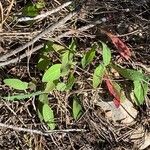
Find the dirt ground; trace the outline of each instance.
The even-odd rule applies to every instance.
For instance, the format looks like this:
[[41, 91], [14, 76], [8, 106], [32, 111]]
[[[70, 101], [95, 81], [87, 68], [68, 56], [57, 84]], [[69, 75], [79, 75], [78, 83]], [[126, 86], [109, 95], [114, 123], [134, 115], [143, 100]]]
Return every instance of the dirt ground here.
[[[40, 83], [42, 71], [39, 71], [36, 66], [41, 51], [36, 51], [21, 60], [21, 56], [36, 46], [42, 48], [45, 41], [52, 39], [64, 45], [68, 45], [72, 37], [76, 38], [78, 51], [77, 58], [80, 61], [80, 51], [81, 53], [90, 48], [91, 43], [102, 41], [106, 43], [110, 48], [112, 53], [113, 61], [118, 63], [128, 68], [139, 69], [143, 70], [146, 75], [150, 75], [150, 0], [92, 0], [76, 0], [73, 6], [78, 10], [78, 14], [71, 18], [61, 26], [55, 29], [39, 38], [20, 52], [7, 57], [5, 61], [1, 58], [7, 53], [12, 52], [18, 48], [23, 46], [48, 27], [58, 23], [58, 22], [72, 11], [72, 7], [67, 6], [52, 14], [34, 21], [29, 22], [23, 21], [19, 21], [19, 18], [25, 19], [20, 14], [29, 1], [23, 0], [1, 0], [0, 3], [0, 87], [0, 97], [6, 96], [13, 93], [13, 90], [4, 85], [3, 80], [10, 77], [18, 78], [25, 81], [29, 82], [35, 78], [38, 83], [37, 88], [40, 88]], [[102, 59], [97, 53], [95, 61], [84, 71], [78, 67], [76, 73], [78, 84], [69, 92], [62, 92], [54, 91], [49, 94], [49, 100], [54, 111], [55, 115], [55, 120], [57, 124], [56, 130], [49, 132], [47, 125], [45, 123], [41, 123], [38, 117], [36, 106], [37, 98], [36, 96], [23, 100], [10, 102], [0, 98], [0, 149], [5, 150], [52, 150], [110, 150], [150, 149], [150, 95], [149, 90], [144, 104], [140, 106], [136, 106], [131, 100], [131, 108], [127, 103], [127, 108], [129, 112], [125, 114], [127, 118], [133, 121], [116, 118], [123, 112], [122, 108], [118, 109], [113, 108], [108, 115], [107, 107], [100, 102], [112, 101], [112, 97], [108, 93], [104, 84], [99, 90], [95, 90], [90, 86], [89, 73], [91, 73], [96, 64], [101, 63]], [[132, 55], [130, 60], [119, 61], [119, 54], [114, 46], [106, 34], [102, 30], [109, 32], [121, 39], [132, 51]], [[77, 120], [73, 119], [71, 112], [70, 104], [72, 100], [72, 93], [78, 93], [83, 110], [83, 115]], [[45, 0], [45, 7], [38, 13], [43, 14], [60, 6], [69, 1], [63, 0]], [[51, 59], [57, 62], [55, 54]], [[83, 27], [87, 27], [86, 29], [80, 30]], [[38, 1], [31, 1], [30, 2], [35, 3]], [[14, 62], [9, 61], [14, 59]], [[122, 82], [127, 82], [123, 80]]]

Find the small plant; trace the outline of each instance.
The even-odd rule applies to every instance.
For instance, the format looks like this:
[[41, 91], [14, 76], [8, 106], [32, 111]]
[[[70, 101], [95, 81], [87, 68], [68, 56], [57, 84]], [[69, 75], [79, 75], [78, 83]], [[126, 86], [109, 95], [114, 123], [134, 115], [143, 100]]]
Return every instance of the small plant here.
[[[115, 64], [112, 60], [111, 52], [107, 45], [103, 42], [95, 43], [92, 45], [90, 50], [84, 54], [82, 54], [81, 62], [76, 61], [77, 48], [75, 40], [73, 40], [68, 47], [63, 46], [49, 41], [45, 45], [42, 50], [37, 66], [39, 70], [43, 71], [41, 82], [41, 90], [39, 91], [35, 90], [36, 88], [34, 88], [34, 92], [27, 92], [33, 83], [35, 87], [37, 86], [32, 82], [30, 83], [24, 82], [18, 79], [14, 79], [10, 78], [4, 80], [5, 85], [10, 87], [19, 92], [19, 93], [11, 96], [3, 97], [5, 99], [13, 101], [16, 100], [25, 99], [34, 96], [38, 96], [38, 101], [37, 112], [39, 117], [41, 121], [43, 121], [47, 124], [50, 129], [55, 129], [56, 125], [55, 120], [55, 115], [48, 99], [49, 92], [56, 90], [60, 92], [64, 92], [72, 90], [77, 81], [75, 75], [76, 67], [81, 65], [82, 69], [86, 70], [87, 66], [94, 62], [95, 56], [96, 58], [96, 53], [102, 50], [102, 62], [96, 67], [94, 69], [91, 77], [92, 81], [92, 85], [94, 89], [98, 88], [103, 82], [107, 86], [109, 93], [113, 96], [114, 100], [113, 101], [117, 108], [119, 107], [121, 102], [125, 100], [125, 96], [124, 91], [121, 85], [115, 81], [114, 82], [115, 76], [111, 72], [112, 68], [118, 72], [122, 77], [131, 81], [133, 85], [134, 101], [136, 105], [143, 105], [146, 94], [147, 96], [149, 78], [142, 73], [138, 71], [131, 69], [127, 69]], [[72, 114], [74, 119], [76, 120], [80, 118], [83, 112], [82, 105], [80, 100], [76, 94], [74, 94], [73, 99]], [[53, 55], [53, 53], [57, 53], [59, 58], [58, 57], [59, 63], [58, 61], [54, 62], [49, 58], [49, 54]], [[20, 93], [20, 91], [25, 91], [23, 92]]]
[[39, 0], [36, 2], [29, 3], [23, 8], [22, 13], [24, 16], [33, 17], [37, 16], [39, 14], [40, 10], [41, 10], [45, 7], [45, 3], [44, 0]]

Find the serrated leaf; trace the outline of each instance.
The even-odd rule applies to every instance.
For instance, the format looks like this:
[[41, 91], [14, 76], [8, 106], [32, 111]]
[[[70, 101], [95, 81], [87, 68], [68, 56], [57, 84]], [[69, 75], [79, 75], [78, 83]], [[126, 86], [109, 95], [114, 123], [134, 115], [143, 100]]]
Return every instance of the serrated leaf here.
[[24, 82], [18, 79], [4, 79], [4, 81], [2, 82], [6, 83], [4, 84], [14, 89], [20, 90], [24, 90], [28, 89], [28, 83], [26, 82]]
[[44, 104], [43, 107], [42, 112], [43, 118], [46, 124], [49, 126], [51, 130], [55, 129], [56, 125], [54, 121], [54, 115], [53, 111], [49, 105], [48, 104]]
[[80, 104], [78, 99], [75, 97], [74, 96], [73, 103], [73, 109], [72, 107], [73, 111], [73, 117], [75, 120], [79, 119], [82, 114], [82, 108]]
[[57, 90], [60, 91], [65, 91], [66, 87], [66, 84], [64, 83], [58, 83], [56, 87]]
[[75, 82], [75, 78], [73, 74], [71, 73], [69, 76], [66, 87], [66, 90], [71, 90]]
[[10, 101], [18, 100], [22, 100], [28, 98], [42, 94], [44, 93], [42, 91], [38, 91], [36, 92], [27, 94], [21, 93], [13, 96], [1, 97], [4, 99]]
[[46, 82], [53, 81], [57, 79], [59, 79], [59, 78], [61, 75], [61, 64], [56, 64], [52, 66], [44, 73], [42, 80], [42, 82]]
[[105, 43], [101, 42], [102, 44], [103, 54], [102, 52], [103, 62], [105, 66], [106, 66], [110, 64], [111, 58], [111, 52], [107, 45]]
[[83, 68], [84, 68], [93, 61], [94, 57], [95, 57], [96, 47], [97, 47], [96, 44], [94, 44], [91, 49], [91, 50], [87, 52], [84, 56], [81, 61], [82, 67]]
[[105, 67], [102, 63], [101, 65], [100, 65], [94, 70], [93, 79], [92, 78], [93, 83], [93, 87], [96, 88], [97, 88], [99, 84], [101, 84], [103, 77], [105, 73], [106, 68]]
[[141, 81], [134, 81], [134, 91], [135, 101], [136, 105], [140, 105], [144, 103], [145, 97], [147, 95], [148, 89], [148, 84]]
[[113, 64], [112, 63], [112, 67], [117, 71], [118, 71], [119, 74], [123, 76], [123, 77], [133, 81], [137, 80], [139, 80], [137, 81], [144, 80], [145, 77], [144, 76], [141, 72], [131, 69], [121, 68], [120, 66]]

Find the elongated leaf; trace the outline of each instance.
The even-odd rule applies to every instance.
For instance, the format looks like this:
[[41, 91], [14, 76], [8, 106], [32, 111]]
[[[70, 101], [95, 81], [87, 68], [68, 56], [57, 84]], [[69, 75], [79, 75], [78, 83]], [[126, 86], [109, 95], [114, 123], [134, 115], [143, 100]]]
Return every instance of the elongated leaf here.
[[53, 111], [49, 105], [48, 104], [44, 104], [43, 107], [42, 111], [43, 110], [42, 112], [43, 118], [46, 123], [50, 128], [51, 130], [55, 129], [56, 125], [54, 121], [54, 115]]
[[96, 44], [94, 44], [91, 49], [91, 50], [87, 52], [84, 56], [81, 61], [82, 67], [83, 68], [84, 68], [93, 61], [94, 57], [95, 57], [96, 47], [97, 47]]
[[103, 52], [102, 56], [103, 58], [103, 62], [105, 66], [109, 65], [111, 60], [111, 51], [110, 50], [105, 43], [102, 42], [102, 46]]
[[40, 95], [39, 96], [37, 108], [37, 113], [40, 120], [42, 122], [44, 118], [43, 117], [42, 113], [43, 107], [44, 104], [48, 104], [48, 94], [45, 93]]
[[73, 53], [68, 50], [62, 55], [62, 61], [61, 72], [61, 76], [64, 76], [68, 74], [70, 70], [71, 66], [71, 65], [73, 62]]
[[80, 104], [78, 99], [75, 97], [73, 100], [73, 117], [75, 120], [79, 119], [82, 114], [82, 108]]
[[60, 91], [65, 91], [66, 87], [66, 84], [64, 83], [58, 83], [56, 87], [57, 90]]
[[73, 37], [70, 45], [69, 44], [69, 49], [75, 52], [76, 50], [76, 46], [77, 48], [76, 43], [76, 42], [74, 38]]
[[125, 58], [127, 60], [129, 60], [131, 56], [131, 49], [118, 37], [109, 32], [102, 30], [102, 32], [106, 34], [112, 41], [112, 42], [117, 49], [121, 56]]
[[117, 71], [119, 71], [117, 72], [123, 76], [123, 77], [133, 81], [138, 80], [139, 81], [140, 80], [144, 80], [145, 77], [144, 76], [141, 72], [131, 69], [129, 69], [121, 68], [120, 66], [113, 64], [112, 63], [112, 67]]
[[28, 89], [28, 83], [26, 82], [24, 82], [18, 79], [5, 79], [4, 81], [5, 85], [6, 85], [12, 88], [19, 90], [24, 90]]
[[141, 81], [134, 81], [134, 91], [135, 101], [137, 105], [140, 105], [144, 103], [145, 97], [147, 95], [148, 89], [148, 84]]
[[66, 90], [71, 90], [75, 82], [75, 78], [73, 74], [71, 73], [69, 76], [66, 87]]
[[53, 81], [57, 79], [59, 79], [59, 78], [61, 74], [61, 64], [56, 64], [52, 66], [44, 73], [42, 80], [42, 82], [46, 82]]
[[115, 81], [111, 81], [111, 82], [113, 86], [115, 90], [116, 88], [117, 95], [119, 95], [120, 99], [121, 103], [122, 102], [127, 99], [126, 98], [126, 97], [124, 92], [120, 85], [116, 82]]
[[21, 93], [13, 96], [1, 97], [4, 99], [10, 101], [18, 100], [22, 100], [28, 98], [42, 94], [44, 93], [42, 91], [38, 91], [36, 92], [27, 94]]
[[113, 100], [116, 107], [117, 109], [120, 105], [121, 99], [120, 98], [121, 94], [120, 94], [118, 90], [117, 92], [117, 90], [113, 84], [110, 80], [108, 76], [105, 76], [105, 81], [108, 89], [110, 93], [114, 98]]
[[103, 77], [105, 73], [106, 68], [105, 67], [102, 63], [101, 65], [99, 65], [94, 71], [93, 78], [92, 82], [93, 80], [93, 87], [96, 88], [97, 88], [99, 84], [101, 84]]

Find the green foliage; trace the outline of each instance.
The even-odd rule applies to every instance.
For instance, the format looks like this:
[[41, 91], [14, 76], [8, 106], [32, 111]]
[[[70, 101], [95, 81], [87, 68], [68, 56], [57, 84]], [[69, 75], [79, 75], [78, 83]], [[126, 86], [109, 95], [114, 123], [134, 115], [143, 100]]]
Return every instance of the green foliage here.
[[45, 2], [44, 1], [40, 1], [36, 3], [28, 3], [28, 5], [27, 5], [23, 8], [22, 13], [24, 16], [34, 17], [38, 15], [40, 10], [44, 8], [45, 6]]
[[54, 121], [54, 115], [53, 111], [49, 105], [48, 104], [44, 104], [42, 110], [42, 115], [44, 120], [48, 126], [49, 126], [51, 130], [55, 129], [56, 125]]
[[38, 91], [37, 92], [29, 93], [28, 94], [20, 93], [16, 95], [12, 96], [2, 97], [4, 99], [10, 101], [21, 100], [25, 99], [39, 95], [43, 93], [44, 92]]
[[24, 82], [18, 79], [6, 79], [2, 82], [6, 83], [4, 84], [14, 89], [19, 90], [24, 90], [28, 89], [28, 83], [26, 82]]
[[144, 82], [136, 80], [135, 82], [134, 80], [134, 91], [135, 103], [138, 105], [140, 105], [144, 103], [145, 97], [147, 95], [148, 89], [148, 84]]
[[106, 70], [105, 66], [102, 64], [97, 67], [96, 68], [94, 71], [93, 77], [92, 82], [93, 80], [93, 87], [96, 88], [97, 88], [100, 83], [101, 85], [102, 80]]
[[102, 47], [103, 53], [102, 52], [103, 62], [106, 67], [107, 66], [110, 64], [111, 58], [111, 51], [110, 50], [105, 43], [101, 42], [102, 43]]
[[75, 78], [72, 72], [69, 76], [66, 86], [66, 90], [71, 90], [75, 82]]
[[43, 70], [43, 71], [47, 69], [48, 69], [48, 68], [51, 63], [50, 59], [48, 57], [44, 56], [42, 56], [39, 60], [38, 65], [37, 63], [37, 67], [39, 70]]
[[37, 113], [39, 118], [42, 123], [43, 121], [43, 117], [42, 112], [43, 106], [44, 104], [48, 104], [48, 94], [44, 93], [40, 95], [39, 94], [37, 105]]
[[71, 66], [73, 62], [73, 53], [68, 50], [66, 50], [65, 53], [62, 54], [62, 56], [61, 61], [62, 59], [61, 64], [62, 62], [61, 71], [61, 75], [64, 76], [68, 74], [70, 70]]
[[52, 65], [48, 70], [47, 69], [43, 76], [42, 78], [42, 82], [47, 82], [56, 80], [60, 78], [61, 74], [61, 64], [56, 64]]
[[64, 83], [58, 83], [56, 87], [57, 90], [60, 91], [65, 91], [66, 87], [66, 84]]
[[139, 81], [144, 79], [145, 78], [143, 74], [141, 72], [131, 69], [129, 69], [123, 68], [117, 65], [113, 64], [112, 63], [112, 67], [120, 74], [125, 78], [130, 80], [134, 81], [138, 80]]
[[74, 52], [75, 52], [77, 47], [76, 42], [73, 37], [70, 45], [69, 44], [69, 49]]
[[78, 99], [76, 98], [78, 97], [74, 97], [73, 102], [73, 109], [72, 107], [73, 113], [73, 117], [76, 121], [77, 120], [81, 117], [82, 113], [82, 108], [80, 104]]
[[55, 82], [51, 80], [50, 81], [46, 83], [45, 92], [48, 93], [54, 90], [56, 86]]
[[91, 50], [87, 52], [84, 56], [81, 61], [82, 67], [83, 68], [84, 68], [94, 60], [92, 59], [94, 59], [97, 46], [98, 45], [94, 44], [91, 49]]
[[126, 97], [123, 91], [123, 88], [116, 82], [115, 81], [111, 81], [116, 91], [116, 93], [119, 97], [122, 103], [126, 98]]
[[45, 7], [45, 3], [44, 0], [41, 0], [37, 2], [36, 1], [35, 5], [37, 9], [41, 9]]
[[[49, 94], [55, 90], [60, 92], [71, 91], [73, 87], [76, 88], [76, 80], [78, 83], [78, 76], [79, 78], [78, 69], [87, 72], [86, 68], [90, 63], [95, 62], [94, 60], [98, 43], [93, 45], [92, 45], [90, 50], [86, 53], [85, 53], [80, 62], [78, 55], [79, 56], [81, 51], [77, 51], [77, 46], [76, 41], [73, 39], [68, 47], [49, 41], [44, 46], [41, 50], [40, 58], [37, 64], [37, 68], [41, 71], [42, 75], [42, 80], [39, 82], [24, 82], [18, 79], [5, 79], [4, 84], [16, 90], [26, 90], [27, 94], [21, 93], [11, 96], [1, 97], [4, 99], [11, 101], [24, 99], [29, 98], [35, 96], [39, 96], [37, 102], [37, 110], [38, 116], [41, 122], [45, 122], [50, 129], [55, 129], [56, 125], [54, 121], [54, 113], [52, 109], [49, 104], [49, 100], [48, 98]], [[111, 83], [113, 87], [113, 94], [118, 96], [120, 99], [122, 101], [126, 99], [122, 86], [118, 83], [113, 81], [114, 75], [109, 71], [113, 68], [122, 76], [127, 79], [131, 80], [133, 83], [134, 94], [135, 100], [134, 98], [136, 104], [139, 105], [143, 104], [148, 91], [148, 85], [149, 79], [142, 73], [133, 69], [127, 69], [113, 63], [111, 59], [111, 52], [105, 43], [101, 42], [102, 44], [102, 57], [103, 59], [101, 63], [94, 69], [92, 74], [92, 68], [90, 72], [91, 75], [93, 88], [96, 88], [101, 85], [101, 83], [107, 79], [103, 77], [108, 77], [108, 80], [112, 79]], [[82, 107], [80, 103], [78, 98], [75, 96], [73, 99], [72, 113], [75, 120], [78, 120], [81, 116], [83, 112]], [[53, 54], [56, 54], [57, 59], [52, 59]], [[36, 6], [37, 8], [41, 8], [40, 6]], [[36, 92], [29, 93], [34, 90]], [[81, 64], [82, 68], [79, 67]], [[36, 90], [40, 89], [40, 91]]]

